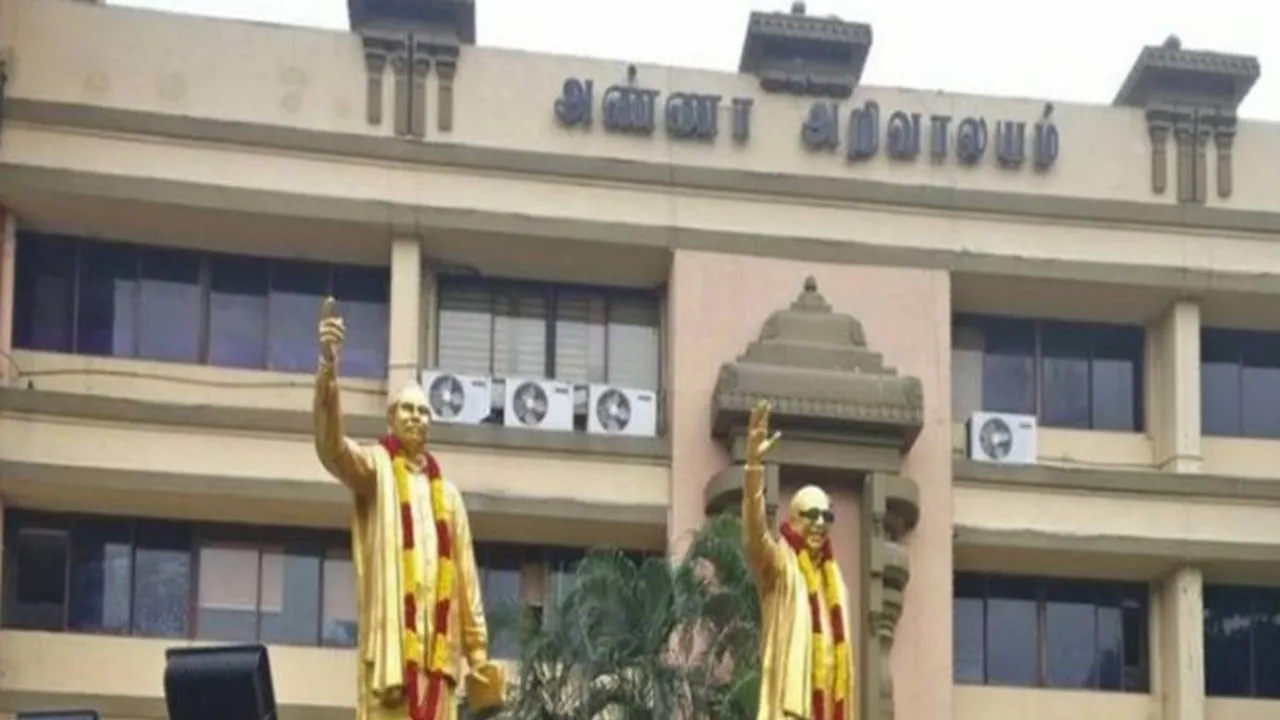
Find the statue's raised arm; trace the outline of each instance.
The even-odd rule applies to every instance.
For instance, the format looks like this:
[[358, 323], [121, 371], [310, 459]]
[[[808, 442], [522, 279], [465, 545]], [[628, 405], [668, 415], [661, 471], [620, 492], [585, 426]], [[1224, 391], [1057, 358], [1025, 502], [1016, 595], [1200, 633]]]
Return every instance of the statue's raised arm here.
[[375, 472], [370, 462], [355, 442], [345, 436], [337, 374], [341, 348], [345, 338], [344, 320], [336, 314], [334, 298], [330, 297], [323, 302], [318, 329], [319, 357], [315, 380], [315, 393], [313, 409], [315, 451], [325, 469], [359, 495], [366, 495], [374, 491]]
[[748, 432], [747, 459], [744, 469], [744, 484], [742, 498], [742, 528], [743, 540], [749, 565], [762, 592], [767, 592], [773, 585], [784, 561], [778, 542], [769, 526], [765, 498], [763, 459], [766, 454], [779, 439], [779, 433], [769, 434], [770, 405], [762, 400], [753, 409], [749, 417]]

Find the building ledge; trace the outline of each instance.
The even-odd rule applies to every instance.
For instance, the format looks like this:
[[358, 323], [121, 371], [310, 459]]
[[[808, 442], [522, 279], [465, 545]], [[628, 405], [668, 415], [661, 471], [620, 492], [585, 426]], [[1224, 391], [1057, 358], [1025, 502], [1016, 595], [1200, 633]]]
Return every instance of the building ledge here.
[[1120, 493], [1168, 498], [1197, 498], [1242, 501], [1280, 502], [1280, 480], [1196, 473], [1178, 473], [1122, 468], [1072, 468], [1041, 465], [1001, 465], [977, 462], [958, 455], [953, 458], [953, 473], [956, 482], [961, 484], [1008, 487], [1014, 489], [1065, 490]]
[[[246, 433], [286, 433], [311, 434], [313, 425], [310, 413], [295, 410], [166, 403], [75, 393], [18, 388], [0, 388], [0, 412], [75, 418], [96, 421], [224, 430]], [[439, 424], [432, 426], [432, 442], [441, 445], [570, 454], [577, 456], [604, 456], [666, 462], [670, 457], [670, 444], [666, 438], [630, 438], [530, 430], [492, 425], [467, 426]], [[355, 439], [375, 439], [386, 433], [385, 417], [348, 414], [346, 429]]]

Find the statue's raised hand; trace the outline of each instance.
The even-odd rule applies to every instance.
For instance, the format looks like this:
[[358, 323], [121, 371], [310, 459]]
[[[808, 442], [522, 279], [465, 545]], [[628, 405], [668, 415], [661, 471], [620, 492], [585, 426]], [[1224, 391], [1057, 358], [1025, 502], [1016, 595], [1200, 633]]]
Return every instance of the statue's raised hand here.
[[334, 297], [327, 297], [322, 304], [318, 329], [318, 337], [321, 356], [324, 362], [331, 364], [335, 363], [338, 357], [345, 338], [345, 327], [343, 319], [336, 314]]
[[757, 467], [762, 465], [764, 457], [777, 442], [781, 435], [778, 431], [770, 435], [769, 429], [770, 403], [762, 400], [754, 406], [749, 417], [747, 447], [747, 467]]

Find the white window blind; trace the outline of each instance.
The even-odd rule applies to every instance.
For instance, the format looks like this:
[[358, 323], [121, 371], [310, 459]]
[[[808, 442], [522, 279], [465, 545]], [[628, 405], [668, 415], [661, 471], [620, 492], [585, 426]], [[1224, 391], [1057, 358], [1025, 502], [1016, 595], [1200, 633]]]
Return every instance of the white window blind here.
[[607, 341], [608, 353], [607, 382], [621, 387], [652, 390], [658, 390], [660, 350], [658, 314], [657, 302], [653, 299], [636, 296], [612, 297], [609, 306]]
[[607, 303], [603, 294], [566, 290], [558, 294], [556, 304], [555, 347], [555, 379], [577, 383], [605, 382], [607, 377], [606, 350]]
[[493, 320], [493, 375], [499, 377], [544, 378], [548, 376], [547, 337], [548, 310], [546, 293], [539, 288], [511, 287], [494, 293]]
[[493, 337], [492, 295], [487, 288], [469, 285], [441, 285], [439, 293], [438, 330], [437, 343], [438, 367], [456, 373], [486, 376], [492, 373]]
[[604, 382], [628, 388], [658, 390], [660, 361], [659, 311], [657, 297], [635, 292], [616, 292], [587, 288], [442, 279], [439, 289], [437, 352], [439, 368], [452, 372], [503, 377], [553, 378], [579, 384]]

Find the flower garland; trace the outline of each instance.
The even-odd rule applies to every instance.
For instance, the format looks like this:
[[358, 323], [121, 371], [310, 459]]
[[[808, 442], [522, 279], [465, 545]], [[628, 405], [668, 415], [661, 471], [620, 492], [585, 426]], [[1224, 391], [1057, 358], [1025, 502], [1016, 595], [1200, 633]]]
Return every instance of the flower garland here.
[[[418, 594], [423, 585], [421, 575], [422, 567], [415, 543], [411, 487], [407, 460], [400, 451], [400, 443], [391, 435], [380, 441], [392, 458], [392, 466], [396, 484], [396, 498], [400, 510], [402, 545], [401, 560], [401, 577], [404, 594], [402, 650], [405, 664], [405, 688], [409, 709], [409, 720], [431, 720], [435, 718], [442, 699], [443, 684], [448, 663], [448, 625], [455, 578], [451, 530], [445, 502], [443, 479], [438, 465], [430, 452], [418, 458], [427, 475], [437, 543], [437, 561], [436, 598], [430, 643], [425, 648], [431, 654], [425, 659], [422, 632], [417, 623]], [[419, 691], [419, 674], [424, 658], [427, 662], [427, 689], [425, 701]]]
[[839, 592], [839, 569], [833, 555], [829, 538], [825, 540], [818, 554], [818, 567], [814, 565], [812, 554], [805, 549], [803, 536], [787, 523], [782, 525], [781, 534], [796, 555], [805, 582], [812, 621], [812, 706], [811, 715], [813, 720], [827, 720], [825, 688], [829, 686], [825, 663], [825, 643], [820, 616], [823, 599], [828, 609], [835, 661], [833, 691], [834, 720], [844, 720], [851, 673], [843, 609]]

